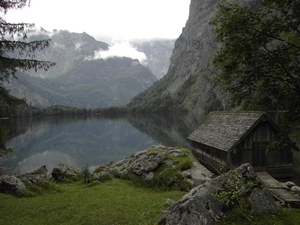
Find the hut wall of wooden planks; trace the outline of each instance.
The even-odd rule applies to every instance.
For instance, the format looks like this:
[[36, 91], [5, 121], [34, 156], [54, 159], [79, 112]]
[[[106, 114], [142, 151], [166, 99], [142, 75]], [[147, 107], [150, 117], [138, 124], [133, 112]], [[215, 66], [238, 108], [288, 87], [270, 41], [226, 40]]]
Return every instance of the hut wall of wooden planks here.
[[249, 163], [254, 167], [256, 171], [266, 171], [278, 178], [279, 177], [288, 177], [292, 175], [292, 152], [290, 148], [270, 148], [278, 140], [279, 130], [278, 126], [263, 112], [241, 112], [237, 113], [231, 112], [213, 112], [208, 115], [199, 128], [187, 137], [192, 141], [194, 155], [203, 163], [217, 172], [221, 172], [223, 168], [231, 169], [235, 168], [244, 163]]

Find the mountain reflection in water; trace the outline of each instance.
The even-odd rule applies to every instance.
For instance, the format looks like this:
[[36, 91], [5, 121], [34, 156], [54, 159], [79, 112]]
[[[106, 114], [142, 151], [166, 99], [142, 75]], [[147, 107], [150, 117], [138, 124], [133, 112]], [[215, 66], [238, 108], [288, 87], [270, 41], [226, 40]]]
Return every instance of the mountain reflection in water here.
[[1, 121], [2, 124], [9, 129], [11, 139], [7, 142], [7, 146], [15, 148], [12, 154], [10, 153], [1, 158], [0, 165], [4, 173], [21, 174], [32, 171], [45, 164], [49, 172], [59, 163], [64, 163], [77, 168], [80, 168], [86, 165], [93, 167], [113, 161], [118, 161], [127, 157], [134, 153], [154, 145], [189, 147], [189, 143], [186, 138], [201, 122], [203, 116], [183, 115], [176, 115], [150, 114], [146, 115], [133, 116], [129, 115], [121, 117], [78, 117], [74, 116], [70, 117], [57, 117], [22, 119], [9, 120]]

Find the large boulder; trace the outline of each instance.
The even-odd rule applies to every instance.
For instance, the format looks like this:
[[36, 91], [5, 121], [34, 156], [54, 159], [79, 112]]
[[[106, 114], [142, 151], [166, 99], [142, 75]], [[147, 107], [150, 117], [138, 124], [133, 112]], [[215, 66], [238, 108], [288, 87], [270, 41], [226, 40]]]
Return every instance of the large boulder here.
[[18, 178], [12, 175], [4, 175], [0, 176], [0, 191], [4, 193], [6, 193], [14, 195], [20, 195], [18, 194], [27, 188], [20, 178]]
[[210, 172], [197, 161], [189, 150], [170, 147], [158, 146], [153, 146], [135, 154], [118, 162], [100, 166], [94, 172], [93, 178], [99, 181], [103, 181], [103, 176], [108, 177], [113, 177], [139, 180], [141, 183], [151, 187], [158, 187], [181, 190], [188, 190], [195, 184], [202, 183], [207, 180], [210, 180], [213, 174]]
[[131, 168], [133, 172], [137, 175], [140, 175], [147, 174], [157, 168], [164, 160], [164, 156], [163, 152], [156, 151], [158, 152], [154, 152], [148, 151], [150, 152], [141, 152], [137, 154], [132, 158], [131, 163]]
[[263, 187], [252, 167], [248, 164], [244, 164], [238, 168], [211, 180], [202, 185], [200, 185], [194, 188], [185, 196], [182, 199], [171, 206], [161, 215], [160, 224], [168, 225], [179, 224], [183, 225], [187, 224], [189, 225], [193, 224], [208, 225], [212, 224], [222, 218], [225, 212], [238, 206], [242, 202], [244, 203], [246, 208], [250, 208], [252, 212], [273, 212], [277, 211], [277, 207], [273, 198], [269, 191]]
[[52, 172], [51, 174], [55, 182], [56, 181], [63, 181], [72, 180], [76, 180], [78, 179], [79, 171], [76, 169], [70, 166], [63, 164], [59, 164], [57, 167], [53, 168]]
[[46, 167], [46, 165], [45, 165], [31, 172], [21, 175], [20, 178], [22, 181], [28, 184], [32, 184], [41, 182], [45, 182], [47, 181], [48, 171]]

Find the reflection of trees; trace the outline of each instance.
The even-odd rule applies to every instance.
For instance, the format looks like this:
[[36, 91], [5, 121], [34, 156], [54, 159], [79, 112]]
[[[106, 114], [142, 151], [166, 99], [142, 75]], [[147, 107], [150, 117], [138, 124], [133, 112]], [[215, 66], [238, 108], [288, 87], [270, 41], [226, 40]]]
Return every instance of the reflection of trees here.
[[189, 147], [189, 143], [186, 137], [199, 126], [204, 117], [204, 113], [190, 114], [159, 114], [141, 114], [132, 116], [128, 116], [128, 121], [137, 129], [151, 137], [158, 142], [164, 145], [169, 146], [174, 146]]
[[24, 133], [28, 130], [28, 127], [29, 126], [25, 125], [29, 123], [24, 121], [23, 122], [18, 119], [1, 119], [1, 126], [3, 126], [8, 133], [8, 140], [18, 136]]
[[[37, 158], [47, 152], [52, 156], [57, 156], [52, 152], [57, 152], [67, 156], [76, 160], [76, 165], [84, 165], [88, 163], [95, 166], [112, 161], [117, 161], [157, 143], [148, 136], [143, 134], [138, 130], [132, 127], [125, 117], [81, 117], [73, 116], [69, 117], [61, 117], [37, 118], [30, 120], [21, 120], [17, 123], [11, 124], [15, 131], [7, 145], [14, 147], [14, 152], [8, 155], [1, 164], [12, 169], [22, 162], [32, 162], [28, 159]], [[44, 159], [46, 158], [40, 157], [41, 166], [50, 162]], [[63, 159], [59, 157], [58, 161]]]
[[[27, 164], [32, 164], [32, 159], [42, 165], [46, 164], [50, 166], [49, 157], [57, 161], [70, 158], [74, 159], [72, 163], [79, 166], [88, 164], [97, 166], [110, 161], [117, 161], [153, 145], [160, 143], [167, 146], [175, 146], [188, 147], [187, 136], [198, 127], [203, 117], [189, 114], [171, 114], [167, 115], [161, 114], [148, 114], [146, 115], [129, 115], [109, 117], [81, 117], [77, 116], [63, 117], [34, 118], [30, 119], [8, 120], [6, 125], [11, 128], [11, 133], [9, 145], [14, 147], [14, 152], [5, 159], [0, 165], [6, 167], [11, 170], [22, 170], [25, 166], [29, 168]], [[57, 155], [59, 159], [54, 159]]]

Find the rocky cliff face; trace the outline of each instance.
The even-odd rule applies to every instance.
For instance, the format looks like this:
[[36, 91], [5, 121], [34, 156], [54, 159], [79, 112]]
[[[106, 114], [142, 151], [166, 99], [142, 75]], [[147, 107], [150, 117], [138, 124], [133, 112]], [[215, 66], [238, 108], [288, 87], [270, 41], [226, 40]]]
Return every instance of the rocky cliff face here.
[[218, 0], [207, 0], [201, 1], [195, 0], [191, 0], [189, 17], [180, 37], [176, 40], [167, 75], [157, 83], [133, 99], [129, 105], [134, 110], [138, 110], [141, 108], [146, 111], [162, 111], [167, 110], [169, 111], [186, 109], [190, 111], [196, 111], [200, 110], [208, 111], [226, 108], [227, 104], [226, 97], [222, 96], [218, 88], [214, 86], [210, 80], [213, 76], [212, 59], [213, 54], [217, 47], [215, 40], [214, 28], [209, 23], [214, 11], [214, 6]]
[[168, 69], [169, 67], [170, 57], [171, 57], [175, 42], [175, 40], [150, 40], [148, 41], [137, 41], [132, 43], [140, 52], [144, 52], [147, 57], [147, 67], [150, 68], [157, 78], [160, 79], [167, 74]]

